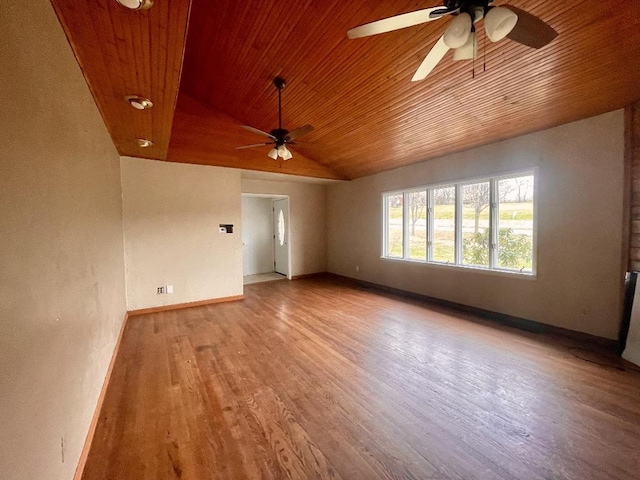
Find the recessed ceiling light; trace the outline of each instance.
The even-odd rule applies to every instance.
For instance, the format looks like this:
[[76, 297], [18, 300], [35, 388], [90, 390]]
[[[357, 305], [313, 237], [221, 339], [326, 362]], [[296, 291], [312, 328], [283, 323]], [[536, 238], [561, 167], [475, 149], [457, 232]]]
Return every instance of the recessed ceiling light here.
[[139, 96], [133, 95], [123, 97], [128, 101], [130, 105], [136, 109], [140, 110], [144, 110], [153, 107], [152, 101], [146, 98]]
[[137, 139], [137, 144], [138, 142], [139, 147], [144, 148], [151, 147], [153, 144], [153, 142], [149, 140], [145, 139]]
[[116, 0], [119, 4], [127, 8], [134, 10], [142, 10], [151, 8], [153, 5], [153, 0]]

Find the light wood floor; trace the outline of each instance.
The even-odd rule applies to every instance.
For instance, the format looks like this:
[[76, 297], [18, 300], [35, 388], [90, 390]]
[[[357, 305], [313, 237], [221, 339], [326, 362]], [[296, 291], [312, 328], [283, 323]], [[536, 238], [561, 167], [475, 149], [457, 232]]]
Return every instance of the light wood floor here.
[[270, 273], [256, 274], [252, 275], [248, 275], [243, 277], [243, 284], [246, 285], [257, 283], [261, 283], [269, 281], [286, 280], [287, 278], [286, 276], [275, 272]]
[[83, 478], [87, 480], [297, 478], [368, 479], [640, 479], [640, 374], [627, 364], [587, 352], [567, 340], [528, 333], [480, 321], [468, 321], [468, 315], [320, 278], [247, 285], [244, 301], [131, 317], [126, 329]]

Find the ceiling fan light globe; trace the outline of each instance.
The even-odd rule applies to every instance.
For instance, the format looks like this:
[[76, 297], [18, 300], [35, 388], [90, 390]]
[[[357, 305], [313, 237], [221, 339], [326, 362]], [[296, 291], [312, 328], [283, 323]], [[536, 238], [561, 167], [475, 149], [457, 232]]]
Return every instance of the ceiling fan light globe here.
[[285, 148], [285, 151], [283, 156], [282, 157], [284, 161], [288, 160], [292, 158], [292, 154], [291, 151]]
[[277, 149], [277, 153], [279, 156], [284, 158], [285, 154], [287, 151], [287, 149], [285, 145], [279, 145]]
[[115, 1], [124, 7], [133, 10], [142, 10], [151, 8], [153, 5], [153, 0], [117, 0]]
[[276, 160], [278, 156], [278, 151], [276, 148], [272, 148], [269, 152], [268, 155], [271, 159]]
[[518, 22], [518, 18], [517, 14], [508, 8], [504, 7], [494, 7], [488, 11], [484, 19], [484, 23], [486, 34], [490, 41], [495, 42], [499, 41], [506, 37], [513, 29]]
[[454, 50], [453, 60], [456, 61], [463, 60], [467, 60], [477, 58], [477, 44], [474, 32], [471, 32], [467, 41], [463, 46], [458, 48]]
[[470, 36], [473, 23], [471, 17], [468, 13], [464, 12], [456, 16], [445, 31], [443, 39], [446, 46], [452, 49], [460, 48], [466, 44]]

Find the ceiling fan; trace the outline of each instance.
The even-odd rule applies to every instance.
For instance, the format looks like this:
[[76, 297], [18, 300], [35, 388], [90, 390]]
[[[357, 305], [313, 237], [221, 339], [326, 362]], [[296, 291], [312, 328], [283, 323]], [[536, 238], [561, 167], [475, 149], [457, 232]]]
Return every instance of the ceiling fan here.
[[285, 79], [276, 76], [273, 81], [274, 85], [278, 91], [278, 128], [272, 130], [268, 133], [250, 126], [243, 125], [243, 128], [250, 131], [270, 138], [270, 141], [261, 143], [247, 145], [236, 147], [236, 149], [244, 149], [258, 147], [268, 145], [273, 145], [273, 147], [267, 155], [275, 161], [279, 156], [285, 161], [292, 158], [292, 154], [286, 145], [295, 145], [297, 139], [313, 131], [314, 127], [308, 124], [298, 128], [290, 132], [282, 127], [282, 117], [281, 94], [286, 85]]
[[454, 49], [454, 60], [460, 60], [477, 58], [477, 46], [475, 38], [475, 23], [483, 19], [486, 35], [494, 43], [506, 37], [517, 42], [533, 48], [541, 48], [551, 42], [558, 34], [551, 26], [532, 14], [511, 5], [491, 6], [494, 0], [444, 0], [444, 5], [402, 14], [365, 24], [348, 30], [347, 37], [353, 39], [384, 33], [433, 21], [449, 15], [455, 16], [441, 37], [428, 54], [414, 75], [412, 81], [422, 80], [430, 73], [449, 50]]

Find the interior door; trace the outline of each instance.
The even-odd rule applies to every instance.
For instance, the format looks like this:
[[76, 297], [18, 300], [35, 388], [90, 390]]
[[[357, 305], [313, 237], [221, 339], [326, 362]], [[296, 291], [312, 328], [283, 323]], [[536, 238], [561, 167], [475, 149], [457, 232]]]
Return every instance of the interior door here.
[[273, 205], [274, 237], [275, 235], [274, 248], [274, 268], [275, 272], [288, 276], [289, 274], [288, 236], [288, 231], [289, 227], [288, 222], [289, 218], [288, 211], [288, 199], [284, 199], [274, 200]]

